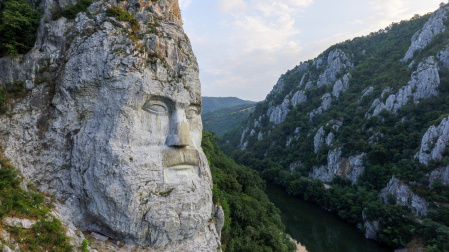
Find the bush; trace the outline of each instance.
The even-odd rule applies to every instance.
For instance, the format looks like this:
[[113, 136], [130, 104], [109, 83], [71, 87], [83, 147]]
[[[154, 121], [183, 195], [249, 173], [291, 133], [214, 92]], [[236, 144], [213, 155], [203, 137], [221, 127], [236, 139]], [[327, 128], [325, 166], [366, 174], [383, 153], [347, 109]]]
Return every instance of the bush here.
[[112, 7], [106, 11], [107, 16], [118, 18], [117, 19], [120, 21], [129, 22], [134, 33], [137, 33], [139, 30], [139, 21], [134, 17], [126, 10], [124, 10], [116, 6], [110, 6]]
[[92, 1], [90, 0], [78, 0], [77, 4], [75, 5], [71, 5], [66, 8], [60, 12], [54, 14], [54, 19], [58, 19], [62, 16], [68, 19], [72, 19], [76, 18], [76, 15], [81, 12], [86, 12], [88, 8], [92, 3]]
[[9, 56], [26, 53], [34, 46], [37, 28], [39, 23], [40, 15], [38, 11], [32, 8], [23, 0], [7, 0], [0, 7], [0, 57]]

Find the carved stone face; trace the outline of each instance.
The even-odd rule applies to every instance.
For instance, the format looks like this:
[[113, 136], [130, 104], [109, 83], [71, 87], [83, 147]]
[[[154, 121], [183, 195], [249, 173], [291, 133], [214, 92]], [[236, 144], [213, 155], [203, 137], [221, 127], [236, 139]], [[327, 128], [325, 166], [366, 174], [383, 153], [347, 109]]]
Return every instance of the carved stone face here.
[[[69, 115], [74, 114], [79, 117], [80, 124], [79, 129], [73, 137], [71, 183], [74, 188], [74, 193], [83, 206], [84, 229], [101, 233], [113, 237], [156, 247], [161, 247], [187, 240], [205, 228], [211, 216], [212, 206], [211, 177], [206, 158], [201, 149], [201, 137], [202, 133], [200, 85], [196, 61], [190, 61], [178, 51], [178, 46], [172, 42], [165, 43], [168, 55], [176, 55], [166, 60], [166, 66], [160, 62], [148, 65], [148, 57], [110, 57], [116, 43], [109, 35], [94, 34], [77, 47], [78, 53], [70, 58], [65, 67], [65, 73], [62, 77], [61, 90], [55, 97], [55, 103], [69, 104]], [[176, 77], [171, 77], [167, 68], [178, 71]], [[175, 34], [171, 37], [184, 39], [183, 33]], [[189, 44], [185, 51], [191, 51]]]

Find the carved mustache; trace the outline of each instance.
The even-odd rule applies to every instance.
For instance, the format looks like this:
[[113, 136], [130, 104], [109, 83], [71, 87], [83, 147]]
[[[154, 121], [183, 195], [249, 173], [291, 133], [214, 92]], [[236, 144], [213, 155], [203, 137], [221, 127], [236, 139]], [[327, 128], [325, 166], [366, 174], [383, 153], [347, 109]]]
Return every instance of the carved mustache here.
[[199, 153], [197, 150], [191, 149], [166, 149], [168, 150], [163, 150], [163, 157], [162, 164], [163, 162], [163, 167], [171, 167], [179, 165], [199, 165], [200, 161]]

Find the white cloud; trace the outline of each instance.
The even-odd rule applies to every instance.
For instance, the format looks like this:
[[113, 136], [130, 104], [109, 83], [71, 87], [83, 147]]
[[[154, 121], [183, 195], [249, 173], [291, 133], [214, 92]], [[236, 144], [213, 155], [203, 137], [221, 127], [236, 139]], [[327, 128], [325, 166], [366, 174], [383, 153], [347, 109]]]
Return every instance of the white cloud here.
[[184, 10], [185, 9], [191, 4], [192, 0], [179, 0], [179, 5], [181, 10]]
[[219, 5], [219, 9], [224, 12], [231, 12], [242, 11], [246, 9], [247, 5], [247, 3], [242, 0], [220, 0]]
[[287, 2], [293, 5], [301, 7], [306, 7], [310, 5], [315, 1], [313, 0], [287, 0]]
[[354, 20], [352, 21], [346, 23], [348, 24], [352, 24], [350, 25], [355, 24], [362, 24], [363, 22], [364, 21], [360, 20], [356, 19], [358, 20]]

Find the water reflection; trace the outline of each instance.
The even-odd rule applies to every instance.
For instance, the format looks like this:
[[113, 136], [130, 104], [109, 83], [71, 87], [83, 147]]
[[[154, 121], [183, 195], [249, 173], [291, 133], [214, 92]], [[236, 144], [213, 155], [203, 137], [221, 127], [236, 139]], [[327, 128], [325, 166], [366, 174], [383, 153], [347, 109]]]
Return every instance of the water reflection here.
[[329, 251], [336, 252], [380, 252], [393, 251], [382, 247], [377, 243], [373, 241], [365, 239], [363, 235], [353, 226], [347, 224], [330, 213], [318, 207], [297, 198], [289, 196], [282, 188], [272, 185], [267, 185], [267, 193], [271, 200], [282, 212], [282, 220], [286, 228], [287, 233], [291, 235], [293, 239], [297, 240], [301, 244], [297, 251], [320, 252], [325, 252]]

